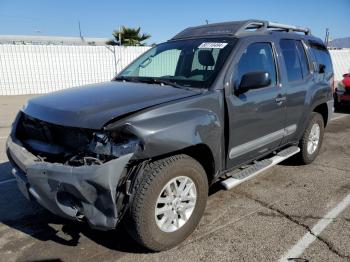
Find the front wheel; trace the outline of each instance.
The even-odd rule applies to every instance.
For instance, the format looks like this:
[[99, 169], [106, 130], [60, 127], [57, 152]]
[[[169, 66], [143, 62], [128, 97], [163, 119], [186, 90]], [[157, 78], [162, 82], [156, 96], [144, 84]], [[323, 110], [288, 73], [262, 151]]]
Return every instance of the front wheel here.
[[206, 204], [208, 193], [208, 183], [206, 174], [202, 166], [194, 159], [186, 155], [178, 155], [152, 162], [147, 164], [141, 175], [136, 178], [133, 189], [134, 195], [132, 199], [128, 216], [126, 221], [128, 230], [134, 239], [145, 247], [154, 251], [160, 251], [170, 249], [185, 240], [194, 230], [198, 224], [203, 214]]
[[301, 150], [299, 154], [301, 162], [304, 164], [308, 164], [314, 161], [318, 154], [320, 150], [322, 144], [324, 132], [324, 121], [322, 116], [318, 113], [312, 111], [308, 125], [304, 132], [303, 136], [299, 143]]

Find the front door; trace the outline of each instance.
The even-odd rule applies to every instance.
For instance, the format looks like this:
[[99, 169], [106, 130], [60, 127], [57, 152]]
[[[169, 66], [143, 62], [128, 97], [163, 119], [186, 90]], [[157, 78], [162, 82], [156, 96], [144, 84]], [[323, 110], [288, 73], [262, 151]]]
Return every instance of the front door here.
[[271, 78], [271, 85], [257, 89], [252, 89], [242, 94], [236, 94], [232, 91], [226, 93], [226, 98], [229, 120], [229, 140], [227, 156], [227, 168], [233, 167], [242, 163], [253, 159], [265, 153], [278, 146], [286, 132], [292, 132], [292, 127], [285, 129], [285, 93], [279, 84], [278, 67], [276, 63], [276, 57], [273, 43], [267, 39], [261, 41], [259, 38], [259, 42], [253, 41], [246, 41], [243, 45], [233, 68], [232, 85], [238, 88], [243, 75], [252, 72], [268, 72]]

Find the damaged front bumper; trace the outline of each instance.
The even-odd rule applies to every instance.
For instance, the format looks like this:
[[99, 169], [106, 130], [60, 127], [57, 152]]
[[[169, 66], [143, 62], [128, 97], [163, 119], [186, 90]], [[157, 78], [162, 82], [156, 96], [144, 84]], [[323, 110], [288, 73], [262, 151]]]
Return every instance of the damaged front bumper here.
[[15, 176], [18, 182], [19, 187], [27, 198], [33, 198], [44, 207], [53, 213], [62, 217], [77, 220], [84, 218], [89, 223], [92, 228], [106, 230], [114, 228], [118, 222], [119, 218], [117, 203], [117, 199], [118, 187], [122, 178], [127, 173], [126, 168], [133, 153], [128, 154], [112, 160], [100, 165], [84, 166], [71, 166], [58, 163], [49, 163], [41, 160], [23, 147], [21, 143], [11, 136], [7, 139], [7, 154], [14, 168], [12, 172]]

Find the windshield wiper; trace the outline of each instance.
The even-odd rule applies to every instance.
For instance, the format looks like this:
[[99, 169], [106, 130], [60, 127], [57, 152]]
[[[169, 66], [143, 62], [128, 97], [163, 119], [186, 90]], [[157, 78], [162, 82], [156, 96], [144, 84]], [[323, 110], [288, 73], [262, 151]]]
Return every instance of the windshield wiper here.
[[134, 82], [140, 82], [137, 78], [124, 76], [119, 76], [117, 77], [116, 77], [112, 80], [115, 81], [119, 81]]
[[192, 89], [178, 84], [175, 82], [164, 79], [157, 78], [143, 77], [132, 77], [124, 76], [120, 76], [113, 79], [115, 81], [137, 82], [139, 82], [151, 84], [168, 85], [173, 87], [178, 88], [189, 90], [193, 90]]
[[163, 79], [155, 78], [145, 78], [143, 79], [139, 79], [140, 83], [141, 82], [153, 84], [168, 85], [173, 87], [178, 88], [186, 89], [186, 87], [180, 85], [175, 82]]

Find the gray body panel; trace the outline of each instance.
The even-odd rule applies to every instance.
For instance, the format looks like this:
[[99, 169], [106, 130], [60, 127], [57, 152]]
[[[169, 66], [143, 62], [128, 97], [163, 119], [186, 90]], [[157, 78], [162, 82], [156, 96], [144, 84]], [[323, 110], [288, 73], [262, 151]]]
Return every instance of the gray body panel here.
[[103, 83], [90, 85], [82, 87], [77, 87], [37, 97], [30, 100], [22, 111], [28, 115], [46, 122], [63, 126], [84, 128], [97, 129], [101, 129], [107, 122], [124, 115], [159, 104], [199, 94], [197, 92], [165, 86], [150, 84], [135, 83], [111, 81]]
[[223, 141], [224, 119], [224, 111], [223, 94], [222, 90], [208, 92], [199, 96], [190, 98], [160, 106], [144, 112], [140, 112], [131, 117], [106, 126], [106, 130], [111, 130], [126, 127], [129, 132], [141, 138], [144, 145], [144, 150], [136, 153], [135, 157], [141, 159], [145, 159], [163, 155], [182, 150], [189, 147], [197, 145], [206, 145], [210, 150], [214, 158], [216, 172], [225, 168], [223, 157], [224, 153], [222, 145]]
[[[233, 89], [233, 82], [226, 89], [226, 101], [229, 121], [228, 125], [229, 131], [229, 153], [227, 156], [227, 168], [239, 165], [249, 159], [255, 158], [262, 154], [270, 151], [279, 146], [284, 135], [286, 111], [285, 102], [277, 103], [276, 98], [285, 96], [285, 89], [278, 84], [254, 90], [250, 90], [244, 94], [236, 95]], [[274, 45], [274, 38], [270, 37], [249, 37], [241, 40], [236, 54], [234, 60], [227, 76], [227, 83], [231, 79], [235, 79], [234, 76], [238, 62], [241, 57], [243, 52], [250, 44], [258, 42], [266, 42]]]

